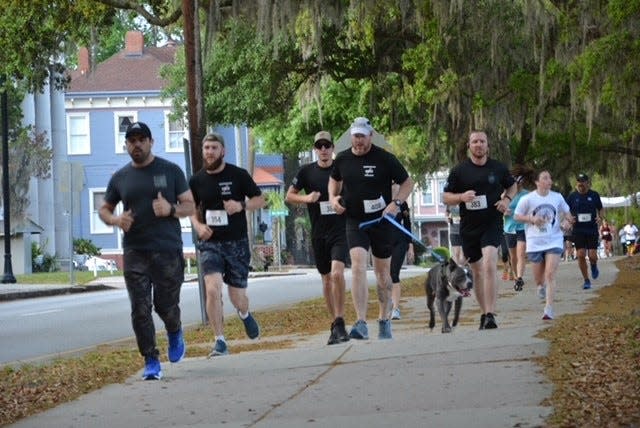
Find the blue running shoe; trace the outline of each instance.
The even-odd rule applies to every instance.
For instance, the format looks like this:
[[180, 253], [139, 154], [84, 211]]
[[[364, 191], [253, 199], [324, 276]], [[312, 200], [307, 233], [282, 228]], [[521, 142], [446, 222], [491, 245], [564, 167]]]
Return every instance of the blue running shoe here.
[[368, 340], [368, 330], [367, 323], [362, 320], [358, 320], [353, 326], [349, 334], [351, 338], [359, 340]]
[[160, 362], [157, 357], [145, 357], [145, 366], [144, 371], [142, 377], [145, 380], [159, 380], [162, 378], [162, 374]]
[[247, 336], [251, 339], [257, 338], [260, 334], [260, 329], [258, 324], [250, 312], [247, 317], [242, 320], [244, 325]]
[[597, 266], [597, 264], [591, 264], [590, 267], [591, 267], [591, 271], [592, 277], [594, 280], [598, 278], [599, 274], [599, 270]]
[[175, 363], [179, 362], [185, 355], [186, 349], [182, 329], [179, 330], [173, 333], [168, 333], [168, 358], [170, 362]]
[[590, 289], [591, 287], [591, 283], [589, 279], [585, 279], [584, 281], [583, 288], [585, 290]]
[[392, 339], [391, 325], [391, 321], [388, 319], [384, 320], [378, 320], [379, 326], [379, 330], [378, 339], [382, 340], [383, 339]]
[[217, 339], [211, 352], [208, 357], [220, 356], [228, 354], [228, 350], [227, 345], [225, 341], [220, 339]]

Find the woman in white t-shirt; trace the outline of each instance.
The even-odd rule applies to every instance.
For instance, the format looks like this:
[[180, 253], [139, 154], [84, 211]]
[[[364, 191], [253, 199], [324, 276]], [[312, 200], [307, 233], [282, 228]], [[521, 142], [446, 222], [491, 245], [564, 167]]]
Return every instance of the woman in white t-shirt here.
[[546, 301], [542, 319], [550, 321], [554, 317], [552, 305], [556, 286], [556, 273], [564, 245], [562, 228], [569, 226], [574, 220], [570, 213], [570, 209], [562, 195], [557, 192], [551, 190], [553, 182], [549, 171], [541, 170], [535, 178], [536, 190], [529, 193], [521, 198], [514, 212], [515, 220], [525, 224], [526, 248], [527, 258], [532, 264], [532, 270], [535, 282], [538, 286], [538, 296]]

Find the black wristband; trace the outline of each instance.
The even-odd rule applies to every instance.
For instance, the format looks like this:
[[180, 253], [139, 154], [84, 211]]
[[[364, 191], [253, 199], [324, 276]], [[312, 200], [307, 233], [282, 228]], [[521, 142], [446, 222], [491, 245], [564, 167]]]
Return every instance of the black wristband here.
[[508, 201], [512, 201], [512, 198], [508, 195], [505, 194], [504, 197], [508, 199], [510, 200]]
[[240, 201], [240, 203], [242, 207], [243, 210], [246, 210], [246, 201], [242, 200], [244, 201]]
[[170, 212], [169, 215], [170, 217], [174, 217], [176, 212], [176, 206], [173, 204], [171, 204]]

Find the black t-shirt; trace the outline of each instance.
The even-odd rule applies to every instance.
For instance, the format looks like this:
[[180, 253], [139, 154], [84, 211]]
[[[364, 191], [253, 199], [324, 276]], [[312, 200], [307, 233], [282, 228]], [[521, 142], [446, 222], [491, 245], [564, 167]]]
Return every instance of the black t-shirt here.
[[[245, 201], [245, 198], [250, 198], [261, 195], [261, 191], [252, 178], [246, 170], [231, 164], [225, 163], [224, 169], [216, 174], [210, 174], [204, 168], [192, 176], [189, 182], [196, 206], [203, 222], [208, 224], [213, 231], [210, 241], [227, 241], [247, 238], [247, 222], [244, 210], [232, 215], [225, 215], [223, 200]], [[216, 218], [225, 220], [211, 220]], [[207, 221], [208, 215], [209, 210], [209, 221]]]
[[598, 225], [596, 220], [599, 212], [603, 207], [599, 194], [595, 191], [589, 189], [584, 195], [577, 191], [574, 191], [565, 199], [570, 208], [571, 215], [575, 217], [576, 221], [573, 226], [573, 234], [581, 235], [594, 236], [598, 236]]
[[469, 210], [466, 203], [460, 203], [461, 232], [485, 225], [492, 224], [497, 221], [502, 221], [502, 213], [496, 209], [495, 205], [499, 200], [503, 191], [513, 185], [514, 179], [505, 164], [489, 158], [484, 165], [478, 166], [468, 159], [456, 166], [451, 170], [443, 191], [454, 193], [463, 193], [469, 190], [474, 190], [479, 200], [477, 209]]
[[[391, 188], [393, 183], [401, 184], [409, 177], [406, 170], [394, 155], [373, 144], [369, 152], [361, 156], [354, 155], [350, 148], [339, 153], [334, 161], [331, 176], [335, 181], [342, 181], [342, 196], [345, 203], [347, 216], [360, 221], [372, 220], [381, 216], [383, 210], [391, 201]], [[379, 203], [373, 202], [381, 198], [384, 199]], [[367, 204], [370, 212], [364, 211]]]
[[298, 172], [296, 176], [292, 182], [292, 186], [298, 191], [303, 190], [308, 194], [316, 191], [322, 194], [316, 203], [306, 203], [308, 209], [312, 230], [312, 237], [327, 236], [332, 236], [345, 233], [345, 216], [336, 214], [330, 206], [328, 202], [328, 184], [332, 166], [324, 168], [314, 162], [303, 166]]
[[115, 206], [122, 200], [125, 211], [131, 209], [134, 217], [134, 221], [130, 230], [124, 233], [123, 242], [123, 247], [128, 249], [168, 251], [182, 248], [181, 230], [179, 220], [173, 216], [163, 217], [156, 217], [153, 211], [152, 203], [157, 197], [159, 191], [169, 203], [175, 204], [178, 200], [178, 196], [188, 190], [187, 184], [184, 173], [176, 164], [162, 158], [156, 157], [150, 164], [142, 168], [133, 167], [130, 163], [118, 170], [110, 179], [104, 198], [106, 202]]

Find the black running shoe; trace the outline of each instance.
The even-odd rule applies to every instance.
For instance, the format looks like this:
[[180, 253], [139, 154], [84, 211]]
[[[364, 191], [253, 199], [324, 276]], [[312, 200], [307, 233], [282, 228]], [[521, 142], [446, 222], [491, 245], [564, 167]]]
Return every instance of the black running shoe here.
[[486, 317], [485, 313], [484, 315], [483, 313], [480, 318], [480, 323], [479, 330], [481, 330], [485, 329]]
[[515, 291], [522, 291], [524, 284], [524, 282], [522, 278], [520, 277], [516, 279], [514, 286]]
[[486, 329], [495, 329], [498, 327], [496, 322], [495, 319], [495, 315], [492, 313], [487, 313], [486, 316], [486, 321], [484, 327]]
[[350, 340], [349, 334], [346, 331], [344, 319], [341, 317], [339, 317], [334, 320], [332, 331], [340, 342], [345, 342]]
[[340, 343], [340, 341], [336, 333], [335, 322], [334, 320], [331, 325], [330, 334], [329, 341], [328, 339], [327, 345], [331, 345], [335, 344]]

